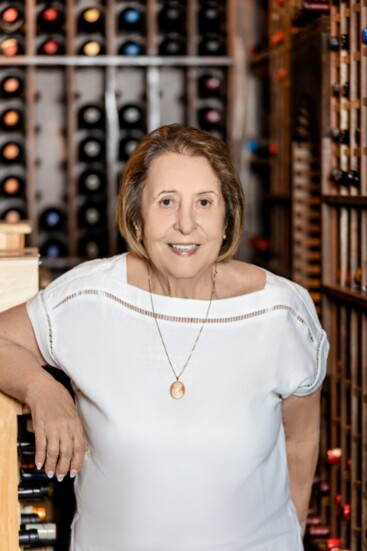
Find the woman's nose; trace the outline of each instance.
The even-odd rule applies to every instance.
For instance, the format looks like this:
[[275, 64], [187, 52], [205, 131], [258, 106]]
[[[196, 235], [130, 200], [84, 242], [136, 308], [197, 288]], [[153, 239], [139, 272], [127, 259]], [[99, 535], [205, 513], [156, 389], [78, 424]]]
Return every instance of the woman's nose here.
[[190, 206], [181, 205], [177, 211], [177, 218], [174, 225], [175, 229], [181, 232], [182, 234], [187, 235], [191, 234], [196, 227], [196, 223], [192, 207]]

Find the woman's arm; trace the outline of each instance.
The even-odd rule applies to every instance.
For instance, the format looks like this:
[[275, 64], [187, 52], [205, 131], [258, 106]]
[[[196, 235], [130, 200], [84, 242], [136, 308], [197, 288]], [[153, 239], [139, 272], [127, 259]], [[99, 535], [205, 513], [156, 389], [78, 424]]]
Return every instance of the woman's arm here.
[[292, 497], [302, 529], [302, 535], [305, 531], [306, 521], [314, 476], [319, 452], [320, 424], [320, 407], [321, 387], [311, 394], [303, 397], [291, 396], [282, 401], [282, 414], [286, 440], [287, 457]]
[[39, 350], [27, 312], [25, 303], [0, 314], [0, 389], [5, 393], [30, 406], [36, 443], [36, 456], [35, 461], [37, 466], [45, 465], [45, 470], [51, 477], [56, 472], [58, 479], [62, 479], [70, 469], [76, 473], [80, 470], [87, 448], [83, 428], [74, 403], [68, 391], [40, 366], [47, 364]]

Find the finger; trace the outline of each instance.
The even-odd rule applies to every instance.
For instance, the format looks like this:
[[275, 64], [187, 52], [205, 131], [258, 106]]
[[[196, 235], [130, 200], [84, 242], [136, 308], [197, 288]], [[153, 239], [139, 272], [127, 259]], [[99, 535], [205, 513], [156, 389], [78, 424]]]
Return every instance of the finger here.
[[35, 462], [38, 470], [41, 469], [44, 464], [46, 457], [47, 442], [45, 434], [43, 429], [37, 429], [35, 432], [35, 443], [36, 447]]
[[67, 433], [63, 433], [61, 442], [60, 443], [60, 453], [57, 464], [56, 469], [56, 473], [57, 479], [60, 483], [66, 474], [69, 470], [71, 461], [73, 454], [73, 440]]
[[90, 452], [89, 447], [83, 434], [80, 434], [74, 438], [73, 454], [70, 467], [70, 477], [74, 478], [76, 474], [80, 471], [83, 465], [84, 461], [85, 455]]
[[58, 437], [52, 436], [47, 439], [46, 461], [45, 466], [45, 470], [50, 479], [54, 475], [60, 452], [60, 441]]

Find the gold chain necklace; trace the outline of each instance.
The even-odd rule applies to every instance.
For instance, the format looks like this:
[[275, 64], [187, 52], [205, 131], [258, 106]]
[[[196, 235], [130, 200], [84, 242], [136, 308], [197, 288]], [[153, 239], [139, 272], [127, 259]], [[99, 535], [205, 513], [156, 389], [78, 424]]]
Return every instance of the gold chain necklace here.
[[149, 289], [152, 311], [153, 315], [162, 344], [169, 363], [176, 379], [170, 386], [170, 393], [173, 399], [180, 399], [184, 396], [185, 392], [185, 387], [183, 383], [179, 379], [189, 362], [198, 342], [205, 324], [206, 324], [211, 306], [214, 293], [217, 270], [215, 265], [213, 278], [213, 282], [211, 295], [205, 318], [201, 326], [198, 334], [195, 341], [192, 349], [179, 375], [177, 375], [174, 369], [170, 358], [158, 323], [157, 316], [154, 309], [153, 300], [151, 289], [151, 283], [150, 274], [148, 271], [148, 279]]

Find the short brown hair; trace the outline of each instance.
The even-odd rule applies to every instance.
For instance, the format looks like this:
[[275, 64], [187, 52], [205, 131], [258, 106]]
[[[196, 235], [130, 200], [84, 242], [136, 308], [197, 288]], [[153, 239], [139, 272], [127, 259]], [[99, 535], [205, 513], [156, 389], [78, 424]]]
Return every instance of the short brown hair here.
[[243, 229], [244, 205], [244, 195], [241, 183], [233, 163], [229, 150], [225, 144], [211, 133], [192, 127], [176, 124], [169, 124], [161, 127], [151, 132], [144, 137], [130, 157], [120, 175], [120, 184], [116, 210], [117, 223], [121, 234], [125, 239], [129, 247], [134, 253], [143, 258], [149, 258], [142, 241], [137, 240], [137, 227], [143, 231], [143, 223], [141, 215], [141, 196], [143, 188], [147, 180], [149, 168], [153, 159], [165, 153], [173, 153], [206, 158], [219, 179], [225, 204], [225, 228], [226, 238], [223, 243], [218, 256], [218, 261], [227, 260], [235, 255], [238, 249]]

